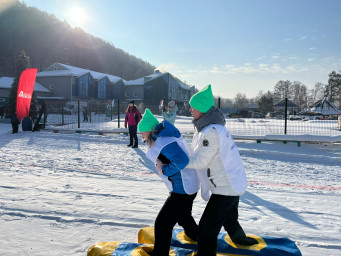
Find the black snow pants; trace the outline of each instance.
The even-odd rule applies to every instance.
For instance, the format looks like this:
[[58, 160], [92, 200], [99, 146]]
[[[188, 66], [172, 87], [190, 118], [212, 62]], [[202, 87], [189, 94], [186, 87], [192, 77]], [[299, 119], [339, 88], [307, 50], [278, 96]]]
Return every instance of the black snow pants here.
[[174, 193], [170, 193], [170, 194], [160, 211], [155, 221], [155, 242], [154, 247], [153, 256], [169, 256], [169, 252], [171, 241], [172, 232], [173, 228], [177, 223], [184, 228], [185, 234], [193, 240], [197, 241], [198, 233], [198, 226], [192, 216], [192, 210], [193, 202], [196, 196], [196, 193], [192, 195]]
[[[129, 145], [134, 146], [136, 146], [137, 148], [138, 144], [137, 129], [137, 125], [129, 125], [128, 127], [129, 129], [130, 143]], [[135, 140], [135, 144], [134, 142]]]
[[12, 123], [12, 128], [13, 132], [12, 130], [13, 134], [15, 133], [18, 133], [19, 124], [17, 123]]
[[199, 224], [198, 256], [216, 256], [217, 244], [217, 237], [222, 227], [226, 230], [232, 240], [237, 235], [239, 236], [240, 234], [245, 236], [244, 232], [238, 221], [238, 214], [239, 196], [227, 196], [212, 194], [201, 218]]

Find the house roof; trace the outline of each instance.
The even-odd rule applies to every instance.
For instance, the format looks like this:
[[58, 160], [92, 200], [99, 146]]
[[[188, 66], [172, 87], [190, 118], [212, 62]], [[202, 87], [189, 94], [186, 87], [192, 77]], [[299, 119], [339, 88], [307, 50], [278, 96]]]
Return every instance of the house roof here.
[[144, 77], [144, 81], [147, 82], [148, 82], [157, 78], [166, 74], [168, 73], [157, 72], [155, 73], [154, 73]]
[[[44, 71], [40, 72], [37, 73], [37, 77], [59, 76], [72, 76], [79, 77], [84, 75], [88, 73], [90, 73], [95, 80], [100, 80], [106, 77], [108, 78], [110, 82], [115, 83], [122, 79], [119, 77], [108, 74], [98, 72], [86, 69], [80, 68], [65, 64], [59, 63], [55, 63], [48, 68]], [[55, 65], [59, 65], [67, 69], [65, 70], [54, 70], [48, 71], [48, 69], [49, 69]]]
[[[14, 79], [13, 77], [1, 77], [0, 80], [0, 88], [7, 89], [11, 89]], [[48, 93], [51, 91], [49, 90], [39, 83], [37, 82], [35, 82], [34, 89], [35, 92], [44, 92]]]
[[[171, 75], [170, 73], [163, 73], [159, 71], [159, 72], [153, 74], [140, 78], [134, 80], [124, 81], [124, 84], [127, 86], [134, 86], [143, 85], [147, 82], [149, 82], [155, 79], [168, 74]], [[181, 88], [188, 90], [190, 90], [190, 87], [187, 85], [177, 80], [176, 80], [178, 84], [179, 84]]]
[[311, 112], [318, 113], [326, 115], [334, 115], [341, 114], [341, 110], [336, 107], [330, 102], [325, 98], [325, 99], [320, 100], [314, 104], [310, 110]]
[[[284, 99], [280, 101], [275, 104], [274, 107], [285, 107], [285, 99]], [[293, 101], [288, 100], [287, 107], [295, 108], [299, 108], [299, 106], [292, 102]]]
[[183, 89], [190, 90], [190, 87], [187, 85], [183, 83], [178, 81], [178, 82]]
[[256, 103], [251, 103], [246, 106], [245, 107], [245, 108], [252, 109], [258, 109], [258, 104]]
[[145, 83], [155, 79], [165, 74], [161, 72], [159, 72], [146, 76], [142, 77], [134, 80], [124, 81], [124, 84], [127, 86], [133, 86], [144, 85]]
[[[38, 72], [37, 77], [41, 77], [62, 76], [71, 76], [80, 77], [86, 74], [90, 74], [95, 80], [100, 80], [106, 77], [108, 78], [110, 82], [115, 83], [122, 80], [126, 86], [133, 86], [144, 85], [145, 83], [160, 77], [167, 74], [172, 75], [168, 73], [157, 72], [134, 80], [127, 81], [116, 76], [111, 75], [90, 70], [76, 67], [69, 65], [56, 62], [52, 65], [42, 72]], [[188, 90], [190, 90], [189, 86], [177, 80], [181, 88]], [[55, 66], [60, 66], [66, 69], [62, 70], [60, 69], [56, 70], [48, 70]]]
[[144, 85], [144, 77], [140, 78], [134, 80], [124, 81], [124, 84], [127, 86], [131, 86]]

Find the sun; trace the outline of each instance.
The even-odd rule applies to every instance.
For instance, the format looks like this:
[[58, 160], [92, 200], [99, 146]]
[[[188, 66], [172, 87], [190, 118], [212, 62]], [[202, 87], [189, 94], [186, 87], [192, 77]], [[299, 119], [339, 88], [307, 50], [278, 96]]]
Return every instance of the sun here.
[[82, 8], [78, 6], [74, 6], [76, 7], [72, 7], [69, 11], [68, 14], [71, 25], [78, 27], [81, 27], [85, 22], [87, 18], [87, 15], [83, 8]]

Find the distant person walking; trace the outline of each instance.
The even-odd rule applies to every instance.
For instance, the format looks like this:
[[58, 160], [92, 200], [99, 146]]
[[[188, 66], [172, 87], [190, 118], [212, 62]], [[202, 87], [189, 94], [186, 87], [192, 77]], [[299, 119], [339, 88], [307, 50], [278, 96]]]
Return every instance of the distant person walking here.
[[16, 113], [15, 112], [11, 118], [11, 122], [12, 126], [13, 134], [16, 133], [18, 133], [18, 129], [20, 122], [18, 118]]
[[88, 110], [86, 106], [83, 111], [83, 119], [84, 117], [83, 122], [88, 122]]
[[126, 111], [125, 122], [125, 128], [127, 128], [127, 124], [129, 129], [130, 143], [126, 146], [134, 148], [138, 148], [137, 128], [137, 126], [142, 117], [139, 111], [135, 105], [133, 99], [129, 104]]
[[169, 122], [174, 125], [176, 118], [176, 113], [178, 110], [178, 108], [175, 102], [174, 101], [170, 101], [168, 104], [168, 111], [166, 111], [166, 107], [163, 105], [161, 108], [163, 118]]
[[4, 107], [0, 107], [0, 118], [4, 118], [4, 111], [5, 113]]

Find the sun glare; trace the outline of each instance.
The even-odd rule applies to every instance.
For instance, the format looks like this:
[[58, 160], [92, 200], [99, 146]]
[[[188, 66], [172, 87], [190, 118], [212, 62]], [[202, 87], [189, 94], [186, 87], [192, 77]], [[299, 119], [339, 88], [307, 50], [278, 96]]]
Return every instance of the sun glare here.
[[68, 14], [70, 21], [71, 25], [78, 27], [83, 26], [87, 18], [86, 12], [80, 7], [74, 7], [72, 8], [71, 8]]

